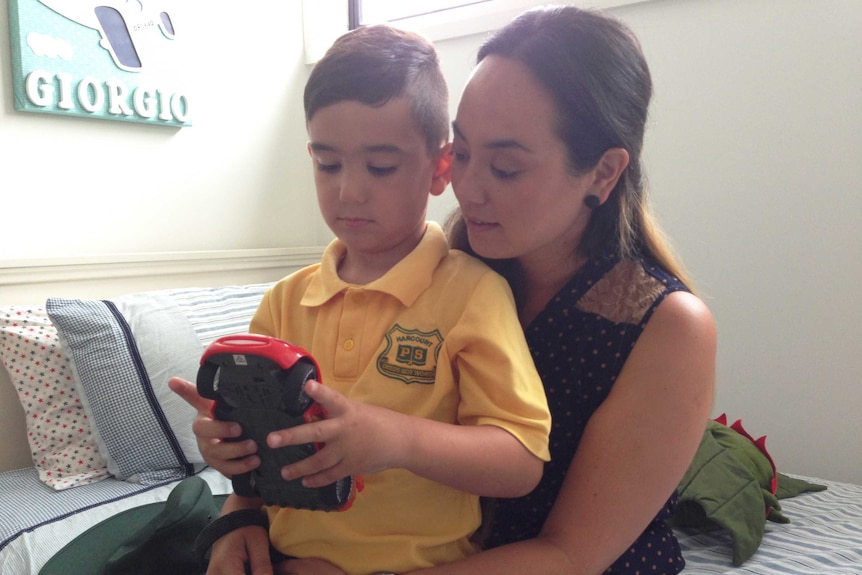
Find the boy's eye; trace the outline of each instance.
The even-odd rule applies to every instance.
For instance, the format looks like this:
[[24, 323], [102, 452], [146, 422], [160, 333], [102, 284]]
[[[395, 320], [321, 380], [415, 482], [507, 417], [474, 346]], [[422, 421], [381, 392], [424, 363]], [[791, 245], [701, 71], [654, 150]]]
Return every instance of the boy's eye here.
[[339, 172], [341, 165], [337, 163], [327, 164], [317, 161], [317, 167], [318, 171], [330, 174]]
[[367, 168], [370, 173], [375, 176], [386, 176], [391, 174], [395, 172], [397, 168], [396, 166], [388, 166], [382, 167], [369, 165]]
[[468, 161], [469, 159], [469, 155], [465, 152], [453, 151], [453, 157], [456, 162], [460, 163], [464, 163]]

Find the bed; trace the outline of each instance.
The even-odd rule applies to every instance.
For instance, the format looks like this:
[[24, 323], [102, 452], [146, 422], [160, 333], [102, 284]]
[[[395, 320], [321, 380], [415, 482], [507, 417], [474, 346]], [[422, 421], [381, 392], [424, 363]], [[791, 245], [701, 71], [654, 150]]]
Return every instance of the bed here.
[[[81, 533], [105, 519], [130, 508], [164, 500], [181, 480], [194, 474], [204, 479], [215, 495], [229, 492], [229, 482], [202, 462], [189, 428], [194, 413], [166, 389], [167, 375], [183, 375], [193, 380], [202, 347], [221, 335], [243, 331], [269, 282], [320, 257], [316, 250], [299, 257], [263, 258], [260, 268], [249, 273], [247, 253], [243, 256], [242, 273], [231, 273], [231, 258], [218, 258], [218, 287], [199, 287], [213, 276], [195, 272], [199, 257], [181, 263], [185, 276], [179, 277], [174, 261], [165, 268], [178, 287], [167, 287], [148, 264], [135, 280], [149, 290], [126, 291], [129, 265], [88, 265], [93, 285], [82, 290], [79, 276], [75, 282], [56, 281], [46, 287], [43, 276], [31, 274], [32, 283], [0, 274], [0, 390], [0, 575], [36, 575], [48, 560]], [[687, 565], [685, 574], [804, 575], [815, 574], [862, 575], [862, 486], [817, 478], [805, 478], [828, 488], [781, 500], [781, 511], [791, 522], [784, 524], [766, 522], [763, 539], [755, 553], [736, 568], [732, 564], [732, 541], [723, 530], [677, 530]], [[116, 282], [115, 269], [125, 270], [122, 283]], [[65, 266], [56, 273], [69, 275]]]
[[[111, 478], [99, 482], [61, 491], [54, 491], [39, 480], [37, 471], [32, 467], [0, 473], [0, 505], [4, 510], [0, 517], [0, 572], [4, 575], [36, 575], [49, 559], [77, 536], [103, 520], [128, 509], [165, 500], [178, 481], [170, 481], [148, 486], [139, 485]], [[229, 493], [230, 482], [212, 469], [205, 469], [198, 474], [209, 484], [213, 494]]]
[[[740, 567], [732, 568], [729, 539], [721, 533], [701, 534], [678, 533], [687, 564], [684, 574], [761, 575], [859, 575], [862, 571], [862, 486], [814, 479], [829, 486], [826, 491], [801, 495], [785, 502], [782, 506], [792, 523], [770, 526], [758, 551]], [[164, 500], [176, 482], [147, 487], [110, 478], [95, 484], [59, 492], [42, 485], [33, 467], [0, 473], [0, 503], [5, 511], [0, 516], [0, 572], [4, 575], [35, 575], [48, 559], [76, 536], [104, 519], [132, 507]], [[215, 493], [228, 493], [230, 483], [210, 468], [200, 473]]]

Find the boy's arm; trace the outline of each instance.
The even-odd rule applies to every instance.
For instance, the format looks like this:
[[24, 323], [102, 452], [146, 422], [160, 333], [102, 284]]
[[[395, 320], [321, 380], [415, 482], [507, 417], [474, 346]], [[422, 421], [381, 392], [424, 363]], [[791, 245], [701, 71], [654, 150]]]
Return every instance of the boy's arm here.
[[423, 477], [478, 495], [492, 497], [515, 497], [530, 492], [542, 477], [543, 461], [528, 451], [511, 433], [492, 425], [455, 425], [422, 418], [351, 400], [331, 388], [310, 380], [306, 385], [306, 393], [323, 405], [329, 415], [328, 419], [271, 433], [267, 441], [271, 447], [312, 442], [326, 442], [326, 447], [312, 456], [284, 468], [283, 473], [286, 479], [304, 477], [303, 482], [307, 487], [321, 487], [347, 475], [373, 473], [392, 468], [403, 468]]
[[492, 425], [453, 425], [410, 416], [411, 421], [404, 439], [405, 468], [416, 474], [465, 491], [487, 497], [517, 497], [527, 494], [535, 488], [542, 476], [544, 463], [541, 459], [529, 451], [508, 431]]

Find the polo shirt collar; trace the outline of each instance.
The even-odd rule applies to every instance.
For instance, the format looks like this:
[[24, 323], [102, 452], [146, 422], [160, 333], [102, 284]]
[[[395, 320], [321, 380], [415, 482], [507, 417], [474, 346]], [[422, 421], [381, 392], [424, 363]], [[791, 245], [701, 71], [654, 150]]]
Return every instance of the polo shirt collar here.
[[345, 252], [345, 245], [337, 238], [328, 245], [322, 257], [319, 272], [312, 278], [301, 301], [302, 305], [312, 307], [323, 305], [338, 294], [350, 288], [356, 288], [386, 293], [398, 299], [404, 306], [410, 306], [429, 287], [438, 264], [448, 254], [449, 248], [445, 235], [439, 225], [434, 222], [427, 222], [426, 231], [416, 248], [380, 278], [369, 284], [362, 286], [347, 283], [337, 276], [337, 266]]

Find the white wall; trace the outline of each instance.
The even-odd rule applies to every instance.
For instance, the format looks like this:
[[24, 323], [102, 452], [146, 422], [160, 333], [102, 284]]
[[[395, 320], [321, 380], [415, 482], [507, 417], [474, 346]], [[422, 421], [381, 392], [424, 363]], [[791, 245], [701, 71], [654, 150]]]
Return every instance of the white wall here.
[[[862, 246], [862, 73], [862, 2], [847, 0], [655, 0], [613, 10], [639, 34], [654, 74], [655, 94], [645, 156], [656, 208], [715, 315], [719, 330], [718, 391], [715, 412], [741, 419], [755, 437], [764, 434], [780, 470], [862, 483], [859, 441], [862, 431]], [[193, 70], [197, 102], [194, 127], [175, 130], [19, 113], [12, 108], [9, 59], [4, 48], [0, 59], [2, 180], [0, 259], [99, 253], [310, 246], [324, 243], [330, 236], [316, 215], [301, 109], [301, 90], [308, 71], [303, 63], [299, 2], [256, 2], [230, 13], [195, 14], [188, 24], [197, 50]], [[441, 41], [439, 47], [455, 103], [472, 65], [480, 36]], [[441, 219], [453, 201], [450, 192], [432, 202], [431, 218]], [[6, 6], [0, 13], [0, 42], [6, 42]], [[114, 213], [116, 222], [107, 221], [97, 209]], [[43, 232], [48, 228], [65, 230], [61, 236]]]
[[636, 6], [618, 12], [635, 28], [642, 40], [656, 78], [656, 93], [648, 142], [647, 160], [655, 204], [716, 317], [719, 333], [718, 389], [715, 412], [741, 419], [755, 437], [765, 434], [779, 469], [862, 483], [862, 300], [859, 296], [862, 279], [862, 143], [862, 3], [855, 0], [676, 0]]
[[320, 244], [329, 238], [319, 224], [305, 144], [306, 140], [301, 94], [308, 71], [304, 63], [300, 3], [254, 0], [236, 8], [203, 8], [199, 3], [177, 2], [171, 12], [178, 37], [190, 52], [186, 69], [194, 126], [181, 129], [14, 111], [8, 33], [7, 0], [0, 9], [0, 164], [2, 168], [2, 221], [4, 241], [0, 246], [0, 259], [88, 254], [257, 248]]

